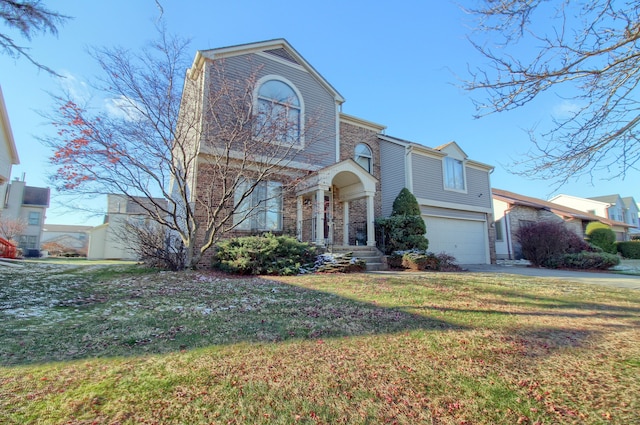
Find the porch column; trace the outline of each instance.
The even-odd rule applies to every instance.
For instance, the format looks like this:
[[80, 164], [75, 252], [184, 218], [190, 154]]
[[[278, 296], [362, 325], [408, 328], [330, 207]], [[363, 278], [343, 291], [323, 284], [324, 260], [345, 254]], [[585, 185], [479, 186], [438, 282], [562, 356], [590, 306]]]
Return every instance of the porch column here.
[[324, 246], [324, 190], [319, 188], [316, 192], [316, 239], [315, 243], [319, 246]]
[[343, 246], [348, 246], [349, 244], [349, 201], [344, 201], [343, 204]]
[[296, 211], [296, 236], [298, 240], [302, 242], [302, 231], [303, 209], [303, 197], [301, 196], [297, 196]]
[[375, 236], [375, 232], [374, 225], [375, 227], [374, 218], [374, 194], [367, 194], [366, 201], [367, 199], [367, 246], [376, 246]]

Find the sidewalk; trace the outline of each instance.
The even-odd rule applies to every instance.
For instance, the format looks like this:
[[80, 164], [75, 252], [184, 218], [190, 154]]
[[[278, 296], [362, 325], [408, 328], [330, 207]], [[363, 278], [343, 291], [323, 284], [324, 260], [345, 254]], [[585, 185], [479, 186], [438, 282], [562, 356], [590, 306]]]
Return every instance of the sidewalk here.
[[625, 275], [607, 272], [592, 272], [550, 269], [530, 267], [522, 264], [512, 264], [498, 265], [482, 264], [480, 265], [462, 265], [463, 268], [471, 272], [480, 273], [494, 273], [513, 274], [530, 276], [551, 279], [558, 279], [582, 283], [602, 285], [630, 289], [640, 290], [640, 276]]

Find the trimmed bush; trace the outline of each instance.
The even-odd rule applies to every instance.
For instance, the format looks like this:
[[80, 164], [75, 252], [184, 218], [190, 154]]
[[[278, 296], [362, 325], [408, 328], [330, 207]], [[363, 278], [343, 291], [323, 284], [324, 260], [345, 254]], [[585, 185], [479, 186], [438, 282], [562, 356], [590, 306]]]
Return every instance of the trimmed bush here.
[[583, 252], [579, 253], [567, 254], [561, 257], [559, 267], [589, 270], [589, 269], [606, 270], [620, 263], [620, 258], [616, 255], [607, 253], [587, 252]]
[[595, 228], [588, 236], [588, 241], [593, 245], [600, 247], [604, 252], [612, 254], [617, 254], [616, 241], [616, 236], [614, 232], [609, 228]]
[[630, 241], [626, 242], [617, 242], [617, 250], [624, 258], [631, 259], [640, 259], [640, 241]]
[[389, 217], [376, 219], [375, 223], [378, 234], [382, 236], [383, 241], [378, 241], [384, 244], [381, 248], [385, 254], [390, 254], [395, 251], [402, 251], [414, 249], [425, 251], [428, 247], [428, 239], [424, 236], [427, 230], [424, 221], [421, 216], [418, 203], [414, 195], [404, 187], [394, 201], [392, 215]]
[[461, 271], [460, 267], [455, 262], [455, 257], [445, 253], [435, 254], [431, 252], [413, 250], [405, 252], [400, 251], [392, 254], [390, 257], [401, 258], [400, 267], [395, 267], [416, 271]]
[[233, 238], [219, 243], [213, 261], [214, 267], [227, 272], [245, 275], [297, 275], [301, 269], [307, 267], [312, 268], [316, 259], [316, 248], [310, 244], [301, 242], [290, 236], [278, 236], [268, 233], [261, 236], [252, 236]]
[[590, 250], [588, 244], [575, 233], [566, 227], [563, 222], [543, 221], [524, 226], [519, 228], [516, 233], [516, 237], [521, 246], [524, 258], [530, 261], [534, 266], [555, 267], [559, 267], [562, 262], [561, 257], [565, 254], [577, 253]]
[[414, 195], [406, 188], [403, 188], [397, 196], [394, 201], [392, 208], [392, 216], [401, 215], [410, 216], [420, 216], [421, 214], [418, 202]]

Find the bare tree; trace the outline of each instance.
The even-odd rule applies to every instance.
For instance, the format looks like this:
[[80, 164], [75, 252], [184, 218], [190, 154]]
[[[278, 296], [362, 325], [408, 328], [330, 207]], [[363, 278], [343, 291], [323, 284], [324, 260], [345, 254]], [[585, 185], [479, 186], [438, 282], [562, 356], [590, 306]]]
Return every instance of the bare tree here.
[[638, 90], [640, 79], [640, 6], [635, 2], [606, 0], [586, 1], [562, 0], [552, 1], [484, 0], [479, 8], [467, 10], [477, 19], [478, 24], [470, 38], [476, 49], [489, 61], [487, 66], [471, 70], [472, 79], [465, 84], [467, 89], [487, 93], [486, 99], [476, 99], [478, 116], [516, 109], [547, 93], [554, 94], [563, 99], [568, 108], [564, 113], [554, 117], [552, 129], [536, 137], [533, 129], [530, 133], [534, 146], [526, 159], [517, 163], [521, 175], [551, 179], [562, 184], [572, 176], [593, 175], [594, 171], [606, 170], [610, 178], [623, 177], [629, 169], [636, 169], [640, 156], [638, 133], [640, 121], [640, 94]]
[[[0, 19], [8, 29], [17, 31], [19, 35], [29, 41], [37, 34], [47, 34], [58, 35], [58, 26], [62, 24], [70, 18], [57, 12], [47, 9], [40, 0], [0, 0]], [[3, 31], [0, 34], [0, 50], [13, 57], [24, 57], [39, 68], [51, 73], [57, 75], [54, 71], [36, 60], [28, 53], [28, 48], [19, 44], [11, 35]]]
[[[185, 79], [183, 72], [187, 67], [188, 42], [170, 36], [161, 27], [159, 40], [138, 53], [119, 48], [95, 50], [94, 56], [105, 72], [96, 87], [109, 100], [110, 110], [95, 110], [86, 105], [79, 105], [67, 95], [56, 96], [56, 107], [50, 117], [59, 133], [43, 140], [55, 151], [52, 161], [58, 168], [53, 180], [60, 190], [87, 195], [114, 193], [122, 194], [159, 225], [177, 235], [183, 243], [186, 267], [196, 267], [202, 256], [224, 234], [262, 215], [270, 206], [270, 200], [281, 199], [283, 191], [290, 190], [298, 175], [290, 165], [300, 158], [299, 137], [304, 137], [301, 126], [292, 117], [285, 98], [280, 104], [264, 104], [256, 109], [254, 99], [260, 68], [256, 67], [247, 75], [227, 74], [223, 61], [213, 64], [207, 78], [191, 71]], [[262, 191], [263, 195], [256, 204], [254, 194]], [[280, 181], [280, 185], [268, 186], [270, 181]], [[313, 128], [307, 117], [305, 129]]]
[[0, 213], [0, 237], [1, 237], [9, 241], [16, 242], [18, 237], [24, 232], [27, 227], [27, 223], [24, 219], [20, 218], [13, 218], [5, 217]]

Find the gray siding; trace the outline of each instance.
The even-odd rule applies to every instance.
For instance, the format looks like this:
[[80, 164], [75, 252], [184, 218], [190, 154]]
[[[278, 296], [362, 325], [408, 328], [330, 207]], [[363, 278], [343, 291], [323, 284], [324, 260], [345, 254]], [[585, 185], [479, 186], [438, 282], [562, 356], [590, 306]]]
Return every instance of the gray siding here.
[[393, 203], [396, 197], [405, 186], [405, 164], [404, 160], [405, 152], [405, 147], [382, 140], [380, 140], [380, 180], [382, 200], [382, 216], [387, 216], [391, 215]]
[[421, 206], [420, 209], [422, 215], [440, 217], [462, 219], [469, 220], [482, 221], [486, 221], [486, 214], [478, 212], [459, 210], [425, 206]]
[[491, 208], [491, 197], [489, 177], [489, 172], [469, 167], [466, 167], [466, 175], [467, 193], [445, 190], [443, 180], [442, 160], [437, 158], [433, 158], [417, 154], [412, 154], [412, 168], [413, 192], [416, 197], [442, 202], [465, 205], [476, 207]]
[[310, 74], [294, 66], [289, 66], [277, 60], [273, 60], [256, 54], [249, 54], [232, 57], [224, 59], [224, 68], [227, 75], [240, 79], [258, 70], [258, 78], [268, 75], [278, 75], [290, 80], [301, 94], [305, 109], [305, 149], [297, 156], [296, 160], [322, 167], [335, 163], [336, 153], [336, 103], [332, 95]]

